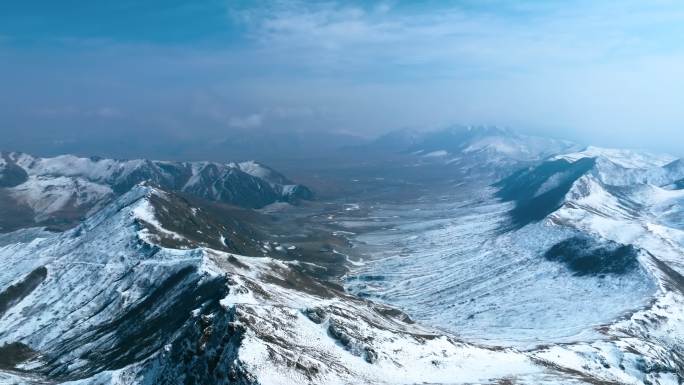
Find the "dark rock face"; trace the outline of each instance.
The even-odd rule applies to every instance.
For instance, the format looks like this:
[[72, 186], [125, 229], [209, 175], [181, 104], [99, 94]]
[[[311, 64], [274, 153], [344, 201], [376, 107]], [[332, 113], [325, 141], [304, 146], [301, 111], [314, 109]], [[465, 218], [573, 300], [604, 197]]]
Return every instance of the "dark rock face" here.
[[678, 180], [680, 181], [675, 182], [675, 185], [676, 189], [684, 189], [684, 179]]
[[37, 353], [22, 343], [15, 342], [15, 343], [6, 344], [0, 347], [0, 369], [5, 369], [12, 370], [17, 365], [29, 359], [33, 358]]
[[[187, 193], [205, 199], [234, 205], [247, 208], [259, 208], [278, 201], [293, 202], [310, 199], [314, 196], [309, 189], [300, 185], [295, 185], [280, 174], [264, 166], [263, 168], [269, 170], [269, 181], [249, 174], [237, 168], [229, 167], [220, 164], [208, 163], [196, 170], [197, 175], [193, 176], [193, 164], [189, 163], [145, 161], [132, 172], [123, 177], [119, 175], [112, 175], [106, 182], [112, 186], [115, 193], [121, 194], [129, 190], [135, 185], [141, 182], [146, 181], [165, 189]], [[293, 185], [289, 191], [284, 191], [284, 185]]]
[[327, 316], [324, 309], [320, 308], [308, 308], [304, 310], [303, 309], [302, 313], [308, 317], [311, 321], [317, 324], [322, 324], [327, 318]]
[[328, 335], [335, 340], [342, 346], [351, 353], [357, 356], [363, 357], [365, 361], [371, 364], [377, 362], [378, 356], [377, 352], [371, 347], [364, 343], [363, 339], [353, 331], [338, 323], [330, 321], [328, 327]]
[[294, 185], [289, 193], [285, 194], [286, 198], [286, 201], [293, 203], [303, 200], [312, 200], [314, 197], [314, 193], [307, 187], [303, 185]]
[[117, 174], [116, 173], [110, 176], [106, 182], [111, 185], [114, 192], [118, 194], [122, 194], [128, 191], [137, 184], [144, 181], [150, 182], [154, 184], [168, 187], [172, 184], [173, 180], [165, 177], [158, 166], [153, 162], [146, 160], [143, 164], [124, 177]]
[[179, 332], [176, 339], [166, 347], [164, 351], [147, 364], [141, 382], [153, 384], [198, 384], [253, 385], [258, 383], [256, 379], [242, 367], [238, 357], [238, 353], [245, 331], [239, 321], [234, 308], [224, 309], [219, 307], [192, 318]]
[[33, 210], [28, 206], [20, 204], [4, 189], [0, 187], [0, 233], [9, 232], [26, 227], [35, 226]]
[[274, 202], [285, 200], [278, 189], [273, 187], [269, 183], [238, 170], [218, 171], [215, 166], [211, 165], [203, 169], [200, 174], [200, 182], [194, 184], [183, 189], [182, 191], [199, 197], [220, 202], [234, 204], [242, 207], [253, 208], [259, 208]]
[[[572, 163], [563, 159], [545, 162], [536, 167], [521, 170], [495, 184], [499, 189], [496, 196], [505, 201], [515, 201], [515, 207], [510, 213], [513, 227], [518, 228], [530, 223], [540, 221], [554, 211], [561, 207], [563, 198], [568, 192], [575, 181], [594, 167], [596, 159], [590, 158], [584, 158]], [[549, 186], [547, 190], [539, 191], [546, 184]], [[550, 181], [551, 177], [556, 179]]]
[[544, 256], [547, 260], [559, 262], [564, 264], [576, 275], [580, 276], [610, 274], [620, 275], [627, 274], [636, 270], [639, 268], [638, 257], [638, 250], [631, 245], [623, 245], [609, 241], [599, 241], [586, 237], [573, 237], [556, 244], [547, 251]]
[[[198, 274], [194, 266], [188, 266], [172, 272], [154, 287], [147, 296], [117, 317], [74, 336], [60, 341], [59, 345], [44, 353], [47, 363], [40, 371], [47, 377], [59, 380], [71, 380], [89, 377], [101, 371], [119, 369], [136, 362], [140, 362], [150, 357], [172, 341], [178, 330], [188, 323], [192, 316], [192, 311], [199, 307], [209, 312], [220, 308], [219, 300], [227, 294], [227, 287], [224, 278], [207, 279]], [[85, 365], [72, 369], [69, 364], [75, 359], [74, 354], [83, 345], [92, 345], [91, 349], [78, 357]]]
[[[154, 209], [156, 217], [165, 229], [182, 235], [185, 239], [178, 239], [162, 233], [158, 233], [155, 227], [145, 223], [139, 223], [157, 237], [156, 241], [163, 247], [176, 248], [191, 248], [199, 245], [238, 254], [249, 255], [257, 255], [260, 245], [254, 239], [260, 238], [252, 227], [238, 218], [241, 209], [235, 208], [231, 211], [226, 210], [220, 211], [214, 206], [206, 208], [196, 198], [194, 205], [185, 198], [175, 194], [169, 193], [162, 196], [154, 195], [149, 198]], [[213, 208], [218, 212], [212, 212]]]
[[24, 279], [17, 283], [8, 287], [0, 292], [0, 316], [1, 316], [14, 305], [30, 294], [34, 289], [44, 281], [47, 276], [47, 269], [44, 267], [39, 267], [27, 275]]
[[0, 188], [14, 187], [23, 183], [28, 180], [28, 175], [25, 170], [16, 164], [5, 154], [0, 154], [0, 156], [5, 160], [5, 165], [0, 167]]

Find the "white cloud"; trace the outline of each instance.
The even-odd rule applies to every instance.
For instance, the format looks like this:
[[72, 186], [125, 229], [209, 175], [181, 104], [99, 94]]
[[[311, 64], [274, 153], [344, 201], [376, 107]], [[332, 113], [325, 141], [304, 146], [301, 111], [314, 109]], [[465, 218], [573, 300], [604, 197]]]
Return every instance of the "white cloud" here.
[[327, 127], [384, 130], [405, 126], [423, 127], [453, 123], [494, 124], [550, 131], [556, 136], [632, 145], [647, 140], [654, 145], [667, 144], [662, 138], [673, 135], [684, 120], [684, 111], [674, 104], [684, 98], [684, 47], [680, 42], [684, 37], [684, 4], [670, 0], [605, 2], [578, 0], [567, 2], [481, 2], [493, 7], [475, 10], [432, 3], [442, 8], [412, 7], [408, 11], [400, 5], [361, 8], [343, 3], [288, 2], [251, 11], [250, 17], [243, 19], [256, 46], [248, 52], [254, 62], [267, 63], [279, 73], [264, 79], [252, 78], [244, 82], [255, 100], [283, 99], [315, 108], [331, 108], [327, 121], [318, 123]]
[[676, 37], [666, 34], [668, 28], [684, 33], [684, 7], [668, 1], [668, 6], [657, 6], [638, 1], [630, 0], [618, 3], [577, 1], [552, 7], [545, 3], [528, 2], [500, 5], [503, 10], [473, 11], [454, 6], [413, 7], [410, 12], [386, 4], [366, 9], [339, 3], [287, 2], [274, 6], [250, 10], [250, 17], [242, 18], [265, 54], [274, 60], [321, 73], [376, 71], [384, 67], [387, 72], [400, 72], [416, 67], [430, 74], [454, 76], [496, 71], [528, 71], [550, 66], [593, 65], [597, 63], [638, 57], [663, 48], [669, 41], [670, 49], [679, 47]]
[[103, 107], [98, 108], [93, 111], [92, 112], [93, 115], [104, 118], [115, 118], [123, 116], [122, 112], [116, 108], [107, 106], [103, 106]]
[[83, 117], [87, 118], [92, 117], [107, 119], [119, 118], [124, 116], [123, 112], [117, 108], [110, 106], [103, 106], [92, 108], [88, 108], [72, 106], [60, 106], [56, 107], [42, 108], [35, 111], [36, 115], [55, 118], [79, 118]]
[[260, 127], [263, 123], [263, 118], [261, 114], [251, 114], [244, 116], [237, 116], [229, 118], [228, 124], [230, 127], [235, 128], [243, 129]]

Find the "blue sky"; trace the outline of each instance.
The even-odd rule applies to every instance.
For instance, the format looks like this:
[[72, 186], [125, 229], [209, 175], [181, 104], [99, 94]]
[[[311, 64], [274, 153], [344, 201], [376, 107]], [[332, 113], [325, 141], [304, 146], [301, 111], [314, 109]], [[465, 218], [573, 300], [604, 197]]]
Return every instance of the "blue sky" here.
[[672, 138], [681, 136], [684, 107], [684, 3], [677, 1], [458, 1], [387, 2], [212, 1], [28, 1], [2, 1], [0, 14], [0, 129], [12, 136], [45, 141], [136, 132], [185, 138], [215, 138], [237, 129], [328, 130], [368, 135], [405, 127], [425, 129], [454, 124], [494, 124], [608, 146], [642, 147], [684, 154], [684, 145]]

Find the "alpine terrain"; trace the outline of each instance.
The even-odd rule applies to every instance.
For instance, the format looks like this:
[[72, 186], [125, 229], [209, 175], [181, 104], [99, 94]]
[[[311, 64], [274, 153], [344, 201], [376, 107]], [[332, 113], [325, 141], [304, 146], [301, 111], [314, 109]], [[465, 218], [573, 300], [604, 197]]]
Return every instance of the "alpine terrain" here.
[[684, 161], [670, 156], [634, 151], [580, 146], [570, 142], [530, 136], [494, 127], [454, 127], [429, 133], [401, 130], [361, 144], [341, 146], [315, 162], [298, 160], [282, 164], [293, 180], [258, 162], [184, 162], [83, 158], [71, 155], [43, 158], [14, 151], [0, 154], [0, 384], [546, 384], [684, 384]]

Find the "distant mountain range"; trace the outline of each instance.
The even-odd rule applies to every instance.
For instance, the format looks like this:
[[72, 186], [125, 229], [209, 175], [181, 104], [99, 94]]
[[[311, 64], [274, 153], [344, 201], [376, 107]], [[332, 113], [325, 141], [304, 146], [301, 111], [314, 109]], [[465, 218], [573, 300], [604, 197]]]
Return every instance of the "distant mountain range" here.
[[253, 161], [236, 163], [194, 162], [176, 162], [141, 160], [122, 160], [95, 158], [83, 158], [67, 155], [50, 158], [40, 158], [22, 153], [1, 153], [0, 159], [0, 227], [3, 231], [31, 225], [69, 226], [86, 214], [98, 210], [139, 183], [144, 181], [163, 188], [188, 194], [209, 200], [250, 208], [259, 208], [275, 202], [296, 202], [303, 199], [310, 199], [314, 196], [307, 187], [293, 183], [273, 169]]
[[449, 157], [469, 155], [485, 155], [489, 157], [504, 157], [518, 161], [527, 161], [541, 159], [551, 155], [570, 151], [574, 149], [579, 149], [578, 145], [571, 142], [521, 134], [509, 129], [492, 126], [455, 126], [444, 129], [431, 131], [421, 131], [401, 130], [388, 133], [376, 139], [367, 146], [371, 148], [413, 153], [426, 157]]

